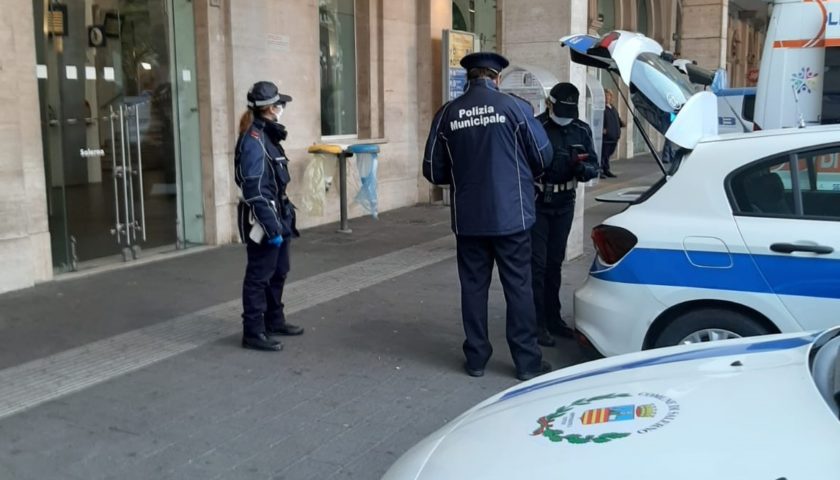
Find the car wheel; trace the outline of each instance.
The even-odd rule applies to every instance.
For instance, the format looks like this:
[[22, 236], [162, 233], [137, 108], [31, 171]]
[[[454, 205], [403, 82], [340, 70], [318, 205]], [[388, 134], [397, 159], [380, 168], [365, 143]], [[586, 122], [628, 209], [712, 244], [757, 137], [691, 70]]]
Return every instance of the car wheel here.
[[678, 316], [660, 333], [654, 343], [654, 348], [744, 337], [763, 335], [771, 333], [767, 328], [748, 315], [736, 311], [716, 308], [709, 308], [689, 311]]

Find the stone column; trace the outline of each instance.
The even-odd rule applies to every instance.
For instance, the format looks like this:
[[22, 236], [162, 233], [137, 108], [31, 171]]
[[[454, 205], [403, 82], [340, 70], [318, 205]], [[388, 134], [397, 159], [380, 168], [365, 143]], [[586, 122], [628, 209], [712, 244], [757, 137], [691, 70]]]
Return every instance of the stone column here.
[[[503, 0], [502, 4], [502, 53], [509, 58], [512, 64], [521, 64], [537, 66], [547, 70], [554, 74], [560, 82], [568, 81], [576, 85], [581, 93], [580, 111], [585, 113], [586, 69], [571, 62], [568, 50], [560, 46], [559, 39], [563, 36], [574, 33], [584, 34], [588, 32], [588, 0], [573, 0], [561, 2], [554, 0]], [[577, 203], [574, 221], [567, 248], [567, 259], [579, 257], [583, 252], [583, 217], [584, 189], [581, 185], [578, 191]]]
[[710, 69], [726, 67], [727, 49], [728, 0], [683, 0], [683, 17], [681, 37], [682, 57], [696, 60], [700, 66]]
[[[443, 30], [452, 28], [452, 0], [424, 0], [417, 2], [417, 93], [418, 123], [417, 136], [420, 149], [418, 159], [422, 159], [423, 151], [431, 123], [435, 113], [442, 104], [442, 34]], [[418, 181], [418, 202], [427, 204], [430, 200], [431, 186], [422, 176], [422, 169]]]
[[200, 109], [201, 150], [205, 214], [205, 237], [208, 244], [225, 244], [235, 240], [237, 233], [237, 228], [233, 221], [237, 197], [233, 180], [233, 133], [237, 121], [233, 88], [232, 48], [230, 22], [230, 2], [221, 0], [208, 2], [194, 2], [198, 92]]
[[3, 267], [0, 276], [0, 293], [26, 287], [52, 278], [52, 263], [46, 192], [46, 185], [39, 113], [39, 91], [35, 73], [36, 59], [34, 40], [33, 3], [28, 0], [10, 0], [11, 4], [4, 4], [5, 11], [17, 13], [0, 15], [0, 43], [4, 46], [0, 51], [0, 186], [0, 263]]

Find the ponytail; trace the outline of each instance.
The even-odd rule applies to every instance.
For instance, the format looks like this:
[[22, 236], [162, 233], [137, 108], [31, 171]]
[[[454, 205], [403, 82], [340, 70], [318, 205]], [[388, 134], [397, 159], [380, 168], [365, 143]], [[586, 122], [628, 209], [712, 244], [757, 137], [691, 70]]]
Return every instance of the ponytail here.
[[250, 126], [253, 122], [254, 118], [252, 110], [248, 109], [241, 115], [239, 123], [239, 135], [243, 134]]

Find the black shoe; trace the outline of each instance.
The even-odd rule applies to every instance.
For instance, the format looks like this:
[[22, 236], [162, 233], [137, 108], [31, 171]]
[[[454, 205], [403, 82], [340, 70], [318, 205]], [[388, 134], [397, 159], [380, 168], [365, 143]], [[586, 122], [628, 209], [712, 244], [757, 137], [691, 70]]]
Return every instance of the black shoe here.
[[555, 340], [551, 334], [545, 329], [541, 329], [541, 331], [539, 332], [537, 341], [540, 346], [551, 347], [555, 346], [556, 344]]
[[256, 336], [243, 336], [242, 341], [242, 348], [264, 351], [280, 351], [283, 349], [283, 345], [279, 341], [273, 340], [264, 333], [262, 333]]
[[482, 377], [484, 374], [484, 369], [472, 369], [469, 367], [467, 363], [464, 363], [464, 368], [467, 374], [472, 377]]
[[302, 327], [286, 323], [278, 328], [271, 329], [267, 329], [266, 333], [269, 337], [284, 336], [293, 336], [302, 335], [304, 332], [304, 328]]
[[561, 325], [553, 326], [553, 325], [548, 327], [548, 331], [553, 335], [564, 338], [574, 338], [574, 332], [571, 328], [564, 324], [559, 324]]
[[610, 171], [606, 171], [605, 173], [604, 171], [604, 175], [609, 178], [615, 178], [618, 176], [616, 175]]
[[551, 372], [552, 368], [551, 364], [545, 361], [542, 361], [538, 372], [517, 372], [516, 378], [522, 381], [527, 381], [532, 379], [538, 376]]

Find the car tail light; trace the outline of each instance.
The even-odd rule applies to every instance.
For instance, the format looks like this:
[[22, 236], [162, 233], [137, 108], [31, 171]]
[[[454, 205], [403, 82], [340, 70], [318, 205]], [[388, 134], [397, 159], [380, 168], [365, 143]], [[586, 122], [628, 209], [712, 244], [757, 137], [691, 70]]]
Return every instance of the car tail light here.
[[614, 31], [606, 35], [599, 41], [598, 46], [602, 48], [608, 49], [612, 43], [616, 41], [620, 37], [620, 33]]
[[600, 225], [592, 229], [591, 237], [600, 259], [607, 265], [612, 265], [618, 262], [634, 248], [638, 240], [636, 236], [631, 232], [623, 228], [609, 225]]

